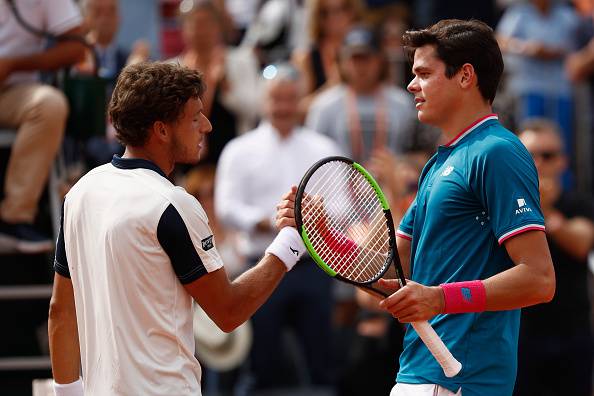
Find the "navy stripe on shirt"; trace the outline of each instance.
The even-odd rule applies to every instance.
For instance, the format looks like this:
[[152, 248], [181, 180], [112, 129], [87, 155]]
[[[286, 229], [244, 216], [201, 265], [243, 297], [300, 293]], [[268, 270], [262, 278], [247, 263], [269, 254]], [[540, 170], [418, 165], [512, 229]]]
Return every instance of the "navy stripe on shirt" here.
[[187, 228], [178, 212], [171, 203], [162, 214], [157, 229], [157, 238], [170, 259], [175, 273], [182, 284], [188, 284], [206, 274], [207, 272], [192, 242]]
[[70, 274], [65, 250], [64, 235], [63, 229], [64, 209], [64, 203], [63, 201], [61, 210], [60, 225], [59, 235], [56, 244], [56, 249], [54, 263], [54, 270], [59, 274], [65, 277], [70, 278]]

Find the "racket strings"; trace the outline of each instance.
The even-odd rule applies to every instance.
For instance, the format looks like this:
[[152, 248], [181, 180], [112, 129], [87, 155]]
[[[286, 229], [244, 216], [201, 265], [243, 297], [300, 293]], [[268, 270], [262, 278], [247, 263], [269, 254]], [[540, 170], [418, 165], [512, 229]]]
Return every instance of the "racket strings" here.
[[[368, 185], [360, 176], [357, 181], [359, 185], [354, 187], [353, 195], [359, 195], [358, 201], [360, 206], [363, 206], [365, 210], [364, 214], [372, 212], [371, 208], [375, 203], [376, 198], [372, 190], [368, 188], [366, 189], [360, 188]], [[358, 213], [352, 208], [344, 208], [345, 205], [352, 206], [350, 202], [345, 203], [335, 199], [329, 202], [326, 198], [326, 206], [331, 209], [333, 209], [337, 212], [340, 211], [361, 214], [361, 209]], [[325, 196], [334, 196], [334, 194], [338, 194], [342, 186], [337, 183], [334, 183], [333, 189], [329, 190], [322, 194], [324, 186], [316, 185], [310, 189], [313, 193], [315, 191], [315, 187], [318, 187], [321, 191], [316, 191], [315, 195], [324, 199]], [[324, 211], [319, 211], [313, 220], [317, 221], [324, 216]], [[362, 199], [362, 193], [366, 193], [366, 199]], [[343, 167], [339, 169], [343, 171], [349, 170]], [[363, 216], [360, 216], [358, 220], [363, 221]], [[319, 177], [322, 181], [325, 175]], [[344, 222], [345, 223], [350, 219], [345, 219]], [[348, 178], [348, 174], [343, 176]], [[363, 202], [368, 202], [368, 204], [364, 204]], [[341, 227], [343, 230], [345, 227]]]
[[[336, 199], [332, 200], [324, 199], [325, 209], [332, 209], [327, 211], [330, 213], [338, 213], [342, 207], [343, 212], [357, 213], [351, 208], [347, 210], [344, 209], [345, 204]], [[335, 225], [334, 229], [344, 232], [352, 222], [350, 224], [348, 218], [344, 218]], [[320, 191], [316, 192], [316, 197], [330, 196], [334, 196], [337, 194], [340, 186], [335, 185], [333, 190], [329, 190], [321, 196]], [[316, 223], [325, 216], [325, 210], [320, 210], [315, 214], [313, 216], [313, 223]], [[365, 235], [357, 228], [355, 229], [356, 237], [362, 238]], [[359, 187], [355, 187], [354, 195], [362, 193]], [[357, 219], [361, 225], [363, 223], [364, 219], [360, 217]], [[370, 205], [374, 203], [371, 200], [369, 205], [363, 205], [369, 210]], [[364, 202], [361, 198], [359, 202]], [[373, 217], [377, 217], [377, 215]]]
[[[345, 277], [355, 281], [364, 282], [374, 279], [378, 274], [383, 273], [389, 253], [389, 237], [384, 212], [375, 192], [363, 175], [347, 164], [341, 162], [325, 164], [315, 175], [315, 180], [310, 180], [305, 192], [303, 206], [303, 222], [313, 247], [323, 261], [335, 271]], [[324, 223], [326, 227], [320, 228], [320, 222]]]
[[[321, 199], [327, 208], [334, 209], [334, 212], [328, 213], [336, 213], [341, 211], [344, 213], [358, 214], [357, 220], [362, 221], [373, 212], [373, 206], [377, 206], [375, 195], [372, 189], [368, 186], [366, 181], [361, 176], [354, 180], [359, 182], [352, 188], [351, 196], [358, 196], [357, 201], [358, 211], [352, 208], [352, 202], [345, 202], [338, 199], [329, 199], [326, 197], [341, 197], [345, 195], [344, 193], [340, 194], [340, 190], [345, 188], [336, 182], [329, 189], [325, 186], [314, 185], [314, 188], [309, 188], [307, 194]], [[324, 211], [319, 211], [314, 219], [316, 222], [324, 215]], [[345, 178], [349, 177], [348, 173], [347, 175], [341, 175]], [[326, 185], [331, 183], [326, 181]], [[326, 177], [324, 174], [321, 178]], [[342, 171], [345, 171], [344, 166]], [[335, 177], [337, 175], [331, 175]], [[344, 206], [350, 206], [347, 208]], [[316, 187], [318, 187], [316, 192]]]
[[[387, 254], [380, 252], [381, 256], [377, 258], [378, 253], [386, 244], [382, 242], [382, 238], [377, 236], [367, 237], [366, 244], [360, 242], [357, 246], [360, 248], [351, 248], [347, 243], [353, 244], [354, 243], [341, 234], [340, 235], [332, 245], [341, 244], [347, 244], [348, 249], [345, 255], [345, 249], [337, 250], [329, 246], [328, 257], [327, 262], [333, 263], [332, 267], [344, 276], [358, 280], [367, 280], [372, 279], [380, 272], [383, 267]], [[318, 236], [318, 241], [313, 242], [319, 246], [324, 244], [323, 237]], [[354, 236], [356, 241], [361, 241], [363, 238], [357, 238], [357, 235], [362, 235], [363, 232], [357, 232]], [[351, 262], [351, 266], [343, 266]], [[349, 269], [350, 267], [350, 271], [344, 272]]]

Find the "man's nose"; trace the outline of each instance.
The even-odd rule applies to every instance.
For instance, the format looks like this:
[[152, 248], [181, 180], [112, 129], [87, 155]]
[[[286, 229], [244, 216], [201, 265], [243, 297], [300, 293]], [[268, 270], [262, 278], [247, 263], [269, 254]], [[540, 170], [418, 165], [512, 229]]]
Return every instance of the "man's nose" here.
[[414, 77], [408, 85], [407, 88], [408, 91], [412, 93], [417, 92], [419, 89], [418, 84], [417, 77]]

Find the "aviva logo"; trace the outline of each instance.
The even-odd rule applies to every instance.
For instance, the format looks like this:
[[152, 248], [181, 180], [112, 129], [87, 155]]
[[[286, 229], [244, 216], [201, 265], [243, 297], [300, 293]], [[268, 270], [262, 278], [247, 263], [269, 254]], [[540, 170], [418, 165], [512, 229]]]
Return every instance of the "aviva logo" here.
[[517, 215], [523, 213], [532, 212], [532, 209], [526, 206], [526, 203], [524, 198], [519, 198], [518, 200], [517, 198], [518, 209], [515, 210], [515, 214]]

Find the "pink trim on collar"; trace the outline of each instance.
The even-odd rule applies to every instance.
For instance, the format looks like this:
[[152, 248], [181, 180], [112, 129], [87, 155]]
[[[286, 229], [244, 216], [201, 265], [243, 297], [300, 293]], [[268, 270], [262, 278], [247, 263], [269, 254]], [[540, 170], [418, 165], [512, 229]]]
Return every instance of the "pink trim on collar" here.
[[461, 132], [449, 142], [444, 146], [448, 147], [452, 146], [456, 144], [463, 138], [481, 125], [485, 122], [489, 120], [493, 119], [497, 120], [498, 118], [497, 114], [490, 114], [477, 120], [470, 125]]

